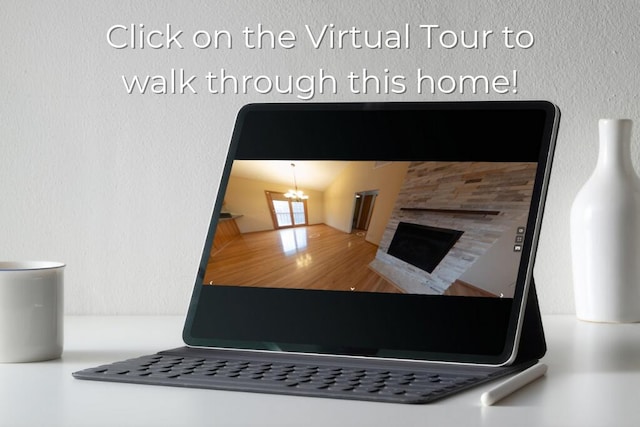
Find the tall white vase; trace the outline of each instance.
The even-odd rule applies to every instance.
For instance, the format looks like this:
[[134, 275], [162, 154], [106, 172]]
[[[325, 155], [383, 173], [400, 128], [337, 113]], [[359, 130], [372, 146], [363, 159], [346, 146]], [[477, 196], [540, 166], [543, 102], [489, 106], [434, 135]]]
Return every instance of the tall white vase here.
[[603, 119], [599, 121], [599, 133], [600, 145], [597, 165], [592, 175], [577, 195], [571, 210], [571, 242], [576, 314], [579, 319], [598, 322], [640, 322], [640, 180], [633, 167], [630, 155], [632, 120]]

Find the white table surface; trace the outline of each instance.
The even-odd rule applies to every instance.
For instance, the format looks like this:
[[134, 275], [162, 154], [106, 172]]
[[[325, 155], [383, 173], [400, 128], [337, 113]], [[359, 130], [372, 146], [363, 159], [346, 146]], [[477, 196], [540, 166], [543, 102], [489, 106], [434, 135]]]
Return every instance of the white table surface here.
[[480, 395], [501, 380], [481, 386], [433, 403], [424, 405], [409, 405], [178, 388], [75, 380], [70, 373], [89, 367], [181, 346], [182, 317], [69, 316], [65, 318], [65, 349], [62, 359], [48, 362], [21, 364], [0, 364], [0, 426], [127, 426], [131, 425], [176, 426], [218, 425], [225, 426], [263, 425], [268, 426], [466, 426], [636, 426], [640, 425], [640, 324], [614, 325], [584, 323], [571, 316], [544, 316], [544, 322], [549, 350], [543, 361], [549, 365], [548, 375], [491, 407], [480, 406]]

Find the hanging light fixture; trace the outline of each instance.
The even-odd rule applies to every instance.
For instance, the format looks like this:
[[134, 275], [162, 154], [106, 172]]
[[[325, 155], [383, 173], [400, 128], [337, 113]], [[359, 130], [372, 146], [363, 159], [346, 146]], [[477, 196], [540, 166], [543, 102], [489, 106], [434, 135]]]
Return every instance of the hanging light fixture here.
[[309, 198], [309, 196], [304, 194], [303, 190], [298, 190], [296, 177], [295, 170], [295, 164], [291, 162], [291, 165], [293, 172], [294, 188], [296, 189], [291, 189], [286, 193], [284, 195], [286, 198], [291, 199], [294, 201], [300, 201], [305, 200]]

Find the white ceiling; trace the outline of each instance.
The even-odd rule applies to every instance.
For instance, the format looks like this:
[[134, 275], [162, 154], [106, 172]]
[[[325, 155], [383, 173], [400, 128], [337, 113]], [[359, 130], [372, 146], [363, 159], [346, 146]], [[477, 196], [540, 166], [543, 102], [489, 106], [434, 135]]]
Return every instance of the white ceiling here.
[[279, 160], [269, 161], [262, 160], [258, 161], [254, 160], [236, 160], [234, 162], [231, 174], [234, 176], [263, 181], [288, 185], [293, 189], [294, 173], [291, 164], [295, 163], [295, 175], [298, 186], [300, 190], [310, 189], [323, 191], [334, 181], [337, 176], [350, 162], [346, 161], [283, 161]]

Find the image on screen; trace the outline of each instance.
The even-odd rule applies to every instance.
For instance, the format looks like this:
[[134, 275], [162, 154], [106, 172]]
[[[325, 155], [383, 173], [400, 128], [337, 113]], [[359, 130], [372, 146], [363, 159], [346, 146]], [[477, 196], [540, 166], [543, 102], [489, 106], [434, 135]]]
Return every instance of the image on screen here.
[[256, 287], [509, 298], [513, 298], [533, 189], [537, 163], [533, 162], [357, 161], [235, 160], [232, 167], [204, 278], [204, 285], [245, 286]]

